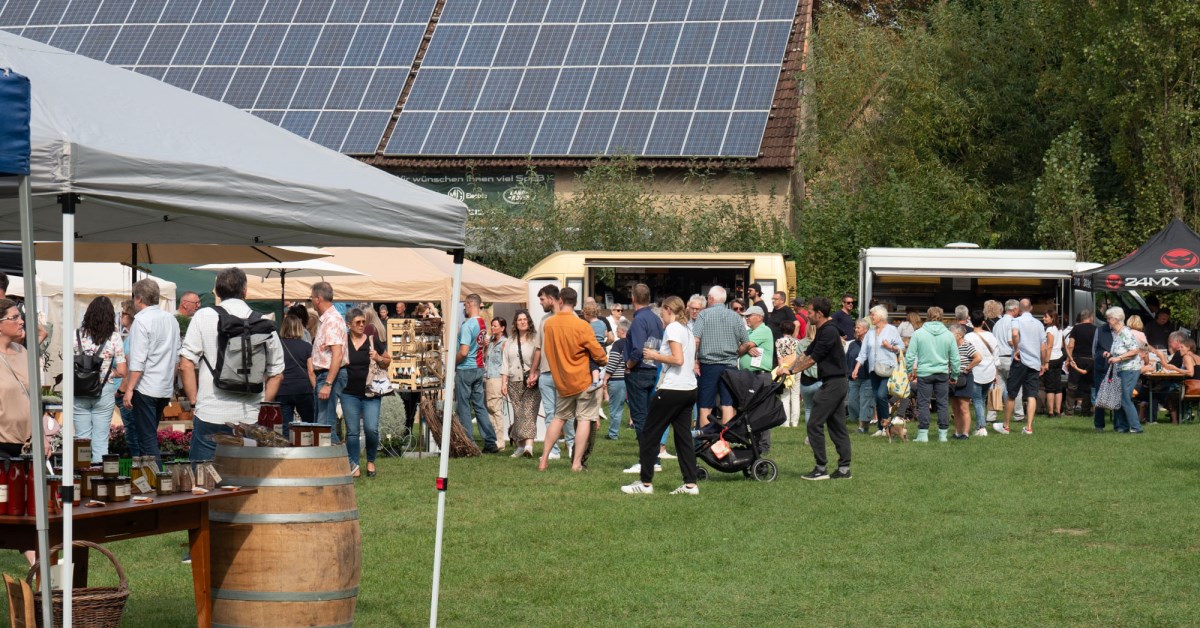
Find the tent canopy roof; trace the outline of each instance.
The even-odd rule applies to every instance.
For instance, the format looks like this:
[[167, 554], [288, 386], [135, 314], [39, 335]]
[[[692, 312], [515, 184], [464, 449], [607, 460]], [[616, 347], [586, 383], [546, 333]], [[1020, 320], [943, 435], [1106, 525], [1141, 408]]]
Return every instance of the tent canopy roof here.
[[[223, 244], [417, 246], [446, 250], [464, 247], [466, 207], [447, 196], [424, 189], [301, 138], [245, 112], [147, 77], [0, 31], [0, 66], [28, 76], [32, 87], [31, 142], [31, 176], [36, 240], [61, 240], [62, 222], [56, 198], [61, 192], [81, 195], [75, 223], [78, 240], [94, 242], [146, 242]], [[0, 179], [0, 240], [20, 237], [15, 179]]]
[[[334, 297], [336, 301], [443, 300], [450, 296], [453, 258], [440, 250], [397, 248], [381, 249], [357, 247], [323, 249], [332, 256], [321, 260], [361, 271], [365, 276], [331, 277], [327, 279], [334, 289]], [[472, 293], [479, 294], [485, 302], [524, 303], [528, 300], [526, 282], [470, 261], [464, 260], [461, 298]], [[271, 300], [280, 298], [279, 280], [249, 281], [248, 292], [249, 299]], [[288, 278], [284, 297], [288, 299], [304, 299], [310, 296], [312, 286], [321, 279], [294, 279]]]
[[[77, 263], [73, 265], [74, 291], [76, 296], [119, 295], [128, 295], [131, 289], [129, 268], [115, 263]], [[36, 264], [37, 296], [42, 297], [63, 296], [64, 266], [62, 262], [38, 260]], [[161, 298], [172, 302], [176, 295], [176, 284], [158, 277], [149, 277], [158, 284]], [[24, 284], [20, 277], [10, 277], [9, 295], [24, 296]], [[83, 312], [76, 312], [81, 317]]]
[[1183, 290], [1200, 289], [1200, 236], [1180, 219], [1174, 219], [1164, 228], [1131, 254], [1117, 262], [1075, 274], [1074, 283], [1075, 287], [1088, 290], [1104, 290], [1113, 291], [1146, 289], [1169, 290]]

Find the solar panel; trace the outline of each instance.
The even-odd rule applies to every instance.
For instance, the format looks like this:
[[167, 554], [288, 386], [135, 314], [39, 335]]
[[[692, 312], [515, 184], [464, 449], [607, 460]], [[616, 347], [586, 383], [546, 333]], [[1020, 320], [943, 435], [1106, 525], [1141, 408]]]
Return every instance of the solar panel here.
[[795, 0], [445, 0], [439, 21], [385, 153], [391, 155], [534, 156], [582, 156], [628, 154], [647, 157], [757, 157], [773, 100], [797, 7]]
[[[332, 149], [355, 154], [374, 154], [391, 119], [438, 0], [7, 0], [0, 0], [0, 28], [68, 50], [130, 69], [245, 110]], [[459, 105], [469, 112], [474, 103], [458, 82], [454, 83]], [[490, 106], [511, 107], [511, 100], [498, 93], [487, 100]], [[492, 58], [478, 63], [485, 78]], [[498, 24], [494, 34], [498, 43], [505, 27]], [[452, 45], [456, 55], [463, 42]]]

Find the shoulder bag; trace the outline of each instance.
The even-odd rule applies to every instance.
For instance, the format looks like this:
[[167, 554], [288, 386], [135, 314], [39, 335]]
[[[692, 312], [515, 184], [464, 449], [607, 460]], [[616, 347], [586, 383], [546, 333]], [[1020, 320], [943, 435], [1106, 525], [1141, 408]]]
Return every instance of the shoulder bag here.
[[528, 382], [529, 380], [530, 370], [526, 365], [524, 361], [522, 339], [523, 334], [519, 331], [516, 333], [517, 339], [518, 359], [521, 371], [522, 385], [528, 388], [532, 388]]
[[881, 363], [878, 358], [882, 345], [883, 340], [877, 330], [876, 333], [874, 355], [872, 356], [873, 370], [876, 375], [881, 378], [890, 378], [894, 370], [894, 365], [886, 365]]
[[[890, 395], [900, 399], [908, 399], [911, 395], [911, 385], [909, 379], [903, 369], [893, 369], [888, 380], [888, 391]], [[898, 364], [903, 364], [905, 360], [903, 349], [897, 355]]]
[[1095, 406], [1105, 409], [1112, 410], [1120, 409], [1122, 405], [1122, 388], [1120, 379], [1115, 376], [1114, 366], [1110, 365], [1107, 373], [1101, 383], [1096, 396]]
[[367, 384], [365, 388], [365, 396], [368, 398], [379, 397], [389, 394], [394, 389], [385, 369], [377, 364], [376, 361], [369, 357], [370, 349], [375, 348], [376, 341], [372, 336], [367, 336], [368, 350], [368, 365]]

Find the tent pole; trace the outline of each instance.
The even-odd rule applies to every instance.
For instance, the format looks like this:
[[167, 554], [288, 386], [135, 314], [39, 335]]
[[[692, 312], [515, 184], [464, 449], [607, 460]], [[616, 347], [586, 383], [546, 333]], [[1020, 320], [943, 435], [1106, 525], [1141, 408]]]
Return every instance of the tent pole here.
[[131, 243], [131, 289], [132, 291], [132, 286], [137, 280], [138, 254], [138, 243]]
[[[451, 442], [451, 427], [454, 393], [455, 366], [449, 357], [458, 354], [448, 348], [445, 364], [445, 380], [442, 423], [442, 432], [439, 471], [436, 486], [438, 493], [438, 504], [432, 584], [430, 619], [430, 628], [436, 628], [437, 625], [444, 526], [449, 457]], [[448, 329], [455, 330], [460, 323], [460, 309], [456, 303], [462, 288], [462, 276], [464, 257], [464, 249], [456, 249], [451, 252], [455, 259], [450, 302], [443, 305], [443, 309], [450, 308]], [[450, 334], [450, 338], [456, 338], [458, 334]]]
[[[22, 272], [26, 299], [28, 392], [32, 433], [32, 450], [34, 458], [34, 496], [37, 537], [37, 552], [40, 562], [40, 572], [43, 626], [52, 626], [52, 602], [50, 582], [49, 541], [45, 472], [46, 453], [44, 447], [40, 377], [40, 344], [37, 340], [38, 320], [36, 285], [36, 257], [34, 252], [30, 181], [26, 175], [19, 180], [19, 195], [22, 248]], [[34, 342], [28, 342], [31, 333]]]
[[286, 315], [287, 309], [285, 305], [286, 293], [286, 278], [287, 270], [280, 270], [281, 288], [281, 313], [279, 321], [279, 326], [281, 329], [283, 320]]
[[[60, 335], [62, 339], [63, 391], [63, 469], [67, 471], [63, 474], [62, 487], [64, 494], [73, 494], [73, 445], [74, 361], [73, 330], [76, 326], [74, 294], [74, 232], [77, 195], [68, 193], [59, 196], [59, 201], [62, 207], [63, 246], [63, 317]], [[63, 593], [63, 628], [72, 628], [73, 568], [73, 509], [71, 499], [63, 502], [63, 526], [60, 583]]]

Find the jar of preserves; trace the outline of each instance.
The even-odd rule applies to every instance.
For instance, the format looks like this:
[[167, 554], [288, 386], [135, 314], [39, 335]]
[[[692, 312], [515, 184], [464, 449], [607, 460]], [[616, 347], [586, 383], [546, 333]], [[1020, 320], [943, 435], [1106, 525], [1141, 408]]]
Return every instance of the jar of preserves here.
[[313, 438], [312, 436], [313, 446], [327, 447], [332, 446], [332, 426], [317, 424], [312, 427]]
[[120, 454], [105, 454], [102, 458], [102, 472], [104, 477], [116, 477], [120, 475]]
[[309, 447], [314, 445], [314, 439], [313, 428], [315, 424], [295, 422], [290, 425], [290, 432], [293, 446], [300, 447]]
[[75, 438], [73, 443], [74, 469], [82, 469], [91, 466], [92, 451], [90, 439], [82, 438]]
[[159, 495], [169, 495], [174, 493], [174, 485], [171, 473], [167, 471], [162, 471], [157, 474], [157, 491]]
[[92, 498], [91, 477], [96, 476], [104, 477], [102, 468], [96, 467], [88, 467], [90, 468], [81, 469], [79, 473], [79, 481], [76, 483], [80, 486], [78, 492], [84, 498]]
[[92, 499], [106, 502], [111, 501], [110, 496], [112, 493], [110, 490], [116, 482], [116, 478], [105, 478], [101, 476], [94, 476], [90, 478], [92, 485]]
[[62, 475], [48, 475], [46, 478], [47, 488], [46, 492], [47, 510], [48, 514], [55, 515], [62, 513], [62, 502], [59, 488], [60, 489], [62, 482]]
[[72, 501], [72, 506], [78, 506], [80, 505], [82, 489], [80, 484], [81, 480], [81, 475], [73, 475], [73, 481], [74, 487]]
[[111, 493], [113, 502], [121, 502], [128, 501], [131, 496], [131, 479], [127, 476], [120, 476], [116, 479], [105, 480], [112, 483], [111, 488], [113, 489]]

